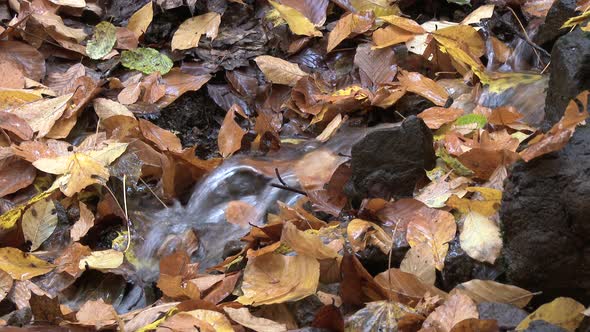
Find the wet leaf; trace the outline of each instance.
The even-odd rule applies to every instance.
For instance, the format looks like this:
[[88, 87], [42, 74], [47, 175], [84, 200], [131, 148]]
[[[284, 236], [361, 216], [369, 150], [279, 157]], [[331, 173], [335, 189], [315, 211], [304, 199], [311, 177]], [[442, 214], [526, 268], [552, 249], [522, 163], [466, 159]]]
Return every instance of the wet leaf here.
[[330, 33], [328, 38], [327, 51], [328, 52], [332, 51], [340, 42], [356, 34], [364, 33], [372, 27], [375, 18], [372, 12], [365, 12], [360, 14], [350, 13], [345, 14], [337, 23], [335, 27]]
[[502, 241], [499, 226], [493, 221], [475, 211], [472, 211], [466, 215], [462, 231], [460, 235], [460, 240], [461, 248], [471, 257], [481, 262], [486, 262], [493, 264], [499, 256], [502, 248]]
[[92, 251], [89, 247], [82, 245], [77, 242], [73, 243], [64, 250], [59, 257], [56, 258], [55, 263], [57, 266], [56, 271], [60, 273], [63, 272], [67, 273], [75, 278], [79, 277], [85, 270], [85, 267], [80, 269], [79, 264], [80, 260], [85, 257], [90, 255]]
[[99, 299], [94, 301], [92, 300], [88, 301], [81, 306], [79, 311], [76, 314], [76, 318], [78, 322], [84, 325], [94, 326], [98, 329], [104, 326], [111, 325], [115, 323], [117, 319], [117, 314], [115, 310], [111, 304], [106, 304], [103, 299]]
[[2, 270], [0, 270], [0, 301], [3, 301], [6, 296], [10, 291], [12, 288], [13, 284], [13, 280], [10, 274]]
[[408, 225], [406, 237], [408, 242], [412, 247], [422, 245], [427, 245], [432, 253], [436, 269], [442, 270], [448, 249], [448, 242], [452, 241], [455, 236], [456, 230], [456, 224], [453, 215], [445, 211], [427, 208], [420, 210]]
[[157, 148], [161, 151], [165, 151], [182, 152], [182, 145], [179, 138], [171, 132], [163, 129], [157, 126], [151, 122], [143, 119], [139, 119], [139, 129], [146, 139], [155, 144]]
[[495, 332], [500, 331], [497, 320], [487, 319], [489, 320], [483, 320], [471, 318], [462, 321], [456, 324], [451, 330], [451, 332], [469, 332], [473, 331], [482, 332]]
[[268, 2], [278, 11], [280, 15], [287, 23], [290, 29], [294, 34], [299, 35], [303, 35], [312, 37], [315, 36], [317, 37], [322, 36], [321, 32], [317, 31], [315, 26], [309, 19], [296, 9], [271, 0]]
[[437, 129], [445, 124], [453, 122], [461, 116], [464, 112], [462, 109], [452, 108], [436, 107], [432, 107], [423, 111], [416, 116], [420, 117], [430, 129]]
[[346, 331], [372, 331], [393, 332], [398, 331], [398, 321], [404, 316], [409, 313], [413, 313], [416, 311], [411, 308], [399, 303], [388, 301], [378, 301], [367, 303], [365, 308], [358, 311], [346, 319]]
[[90, 255], [85, 257], [80, 260], [78, 265], [79, 269], [83, 270], [87, 268], [99, 270], [103, 270], [114, 269], [118, 267], [123, 263], [124, 257], [123, 252], [118, 251], [111, 249], [100, 251], [93, 251]]
[[287, 328], [285, 324], [281, 324], [271, 320], [254, 316], [251, 314], [247, 308], [242, 308], [236, 309], [228, 307], [224, 307], [224, 310], [231, 319], [239, 324], [257, 332], [276, 332], [287, 331]]
[[119, 49], [132, 50], [137, 48], [139, 43], [137, 35], [134, 32], [127, 28], [117, 27], [116, 30], [116, 48]]
[[256, 57], [255, 60], [258, 66], [264, 74], [267, 80], [276, 84], [282, 84], [291, 86], [295, 86], [298, 80], [308, 75], [308, 74], [302, 71], [297, 64], [286, 61], [282, 59], [265, 55]]
[[26, 204], [20, 205], [8, 211], [0, 216], [0, 230], [8, 230], [13, 228], [18, 220], [21, 218], [22, 214], [27, 207], [51, 195], [53, 191], [49, 191], [43, 192], [35, 196], [29, 200]]
[[421, 34], [426, 33], [426, 30], [415, 21], [401, 16], [395, 15], [388, 15], [390, 16], [385, 16], [379, 17], [383, 20], [397, 27], [412, 33], [417, 34]]
[[409, 91], [418, 94], [431, 101], [436, 105], [440, 106], [444, 106], [449, 96], [445, 89], [434, 81], [416, 72], [408, 72], [403, 70], [398, 74], [398, 78], [401, 84]]
[[376, 17], [381, 17], [391, 15], [396, 15], [400, 14], [399, 8], [389, 0], [350, 0], [350, 4], [357, 12], [368, 11], [373, 11]]
[[531, 322], [537, 320], [542, 320], [571, 332], [575, 331], [584, 318], [583, 313], [585, 309], [584, 305], [570, 298], [564, 297], [559, 297], [554, 300], [541, 306], [527, 317], [516, 327], [516, 331], [526, 330]]
[[435, 329], [435, 331], [446, 332], [450, 332], [453, 327], [458, 323], [464, 320], [473, 318], [478, 319], [479, 315], [475, 303], [466, 295], [458, 293], [452, 295], [440, 306], [432, 313], [427, 318], [424, 323], [423, 328], [431, 327]]
[[[219, 332], [233, 332], [234, 330], [230, 322], [225, 315], [219, 312], [210, 310], [206, 310], [198, 309], [199, 310], [188, 311], [184, 313], [189, 315], [205, 323], [213, 329], [212, 331]], [[205, 331], [203, 326], [199, 326], [201, 331]]]
[[2, 75], [3, 79], [0, 83], [0, 88], [21, 89], [25, 87], [25, 79], [23, 73], [18, 64], [10, 60], [0, 59], [0, 75]]
[[14, 156], [0, 159], [0, 197], [2, 197], [16, 192], [31, 185], [34, 181], [37, 174], [33, 166], [32, 169], [30, 163]]
[[62, 6], [65, 6], [77, 8], [84, 8], [86, 5], [86, 1], [84, 0], [48, 0], [55, 4]]
[[520, 159], [518, 153], [504, 149], [502, 150], [491, 150], [479, 148], [474, 148], [460, 155], [458, 158], [461, 164], [474, 172], [476, 177], [485, 180], [489, 179], [497, 168], [501, 166], [508, 166]]
[[34, 132], [38, 132], [37, 138], [41, 138], [48, 134], [56, 122], [64, 113], [68, 107], [73, 94], [72, 93], [55, 98], [37, 101], [14, 108], [6, 110], [6, 112], [12, 113], [26, 121]]
[[276, 303], [280, 303], [298, 300], [315, 293], [318, 285], [320, 270], [320, 266], [317, 260], [308, 256], [296, 255], [298, 256], [286, 256], [275, 253], [269, 253], [264, 255], [249, 259], [244, 274], [242, 286], [243, 295], [236, 300], [242, 304], [256, 306]]
[[488, 120], [490, 124], [498, 125], [502, 125], [506, 126], [515, 123], [524, 116], [518, 112], [514, 107], [498, 107], [493, 110]]
[[85, 66], [79, 63], [72, 66], [66, 71], [62, 73], [52, 73], [48, 75], [44, 82], [45, 84], [53, 90], [59, 95], [63, 95], [69, 93], [73, 93], [76, 87], [77, 82], [77, 78], [85, 76], [86, 72]]
[[152, 48], [138, 48], [134, 50], [122, 51], [121, 60], [122, 65], [130, 69], [137, 70], [145, 74], [150, 74], [154, 72], [158, 72], [163, 75], [169, 72], [173, 65], [172, 59]]
[[73, 225], [70, 231], [70, 235], [73, 241], [78, 241], [84, 236], [85, 236], [88, 231], [94, 224], [94, 216], [92, 213], [84, 203], [80, 202], [79, 204], [80, 216], [79, 220]]
[[109, 22], [104, 21], [96, 25], [92, 39], [87, 42], [86, 51], [89, 57], [96, 60], [100, 59], [110, 53], [114, 46], [117, 40], [116, 35], [116, 27]]
[[146, 5], [141, 8], [130, 17], [127, 25], [127, 29], [131, 30], [135, 34], [137, 38], [141, 37], [147, 30], [153, 18], [153, 2], [149, 1]]
[[392, 245], [392, 235], [387, 234], [379, 225], [360, 219], [354, 219], [347, 225], [347, 237], [355, 253], [356, 252], [364, 250], [368, 244], [378, 247], [383, 253], [388, 253]]
[[222, 156], [226, 158], [230, 156], [241, 148], [241, 143], [242, 137], [247, 133], [234, 121], [235, 113], [240, 106], [234, 105], [227, 112], [219, 132], [218, 138], [218, 142], [219, 150]]
[[203, 34], [212, 40], [216, 38], [221, 20], [221, 16], [217, 13], [212, 12], [190, 18], [181, 24], [176, 32], [175, 32], [171, 42], [171, 46], [172, 50], [184, 50], [197, 47], [200, 39]]
[[18, 249], [9, 247], [0, 248], [0, 270], [2, 270], [9, 274], [14, 280], [27, 280], [39, 275], [43, 275], [51, 271], [55, 266], [52, 264], [38, 258], [31, 254], [23, 252]]
[[118, 116], [120, 115], [135, 118], [132, 112], [125, 106], [115, 101], [109, 99], [103, 98], [96, 98], [93, 102], [93, 106], [96, 113], [98, 117], [102, 120], [106, 119], [113, 116]]
[[515, 286], [503, 284], [490, 280], [482, 280], [474, 279], [467, 282], [457, 285], [456, 288], [462, 291], [478, 304], [482, 302], [491, 302], [511, 304], [523, 309], [533, 297], [533, 293], [521, 288]]
[[43, 55], [35, 48], [27, 44], [16, 41], [10, 41], [2, 40], [0, 43], [0, 59], [5, 59], [11, 61], [20, 65], [26, 77], [36, 81], [41, 81], [44, 77], [46, 72], [45, 59]]
[[442, 298], [446, 298], [447, 294], [433, 286], [421, 281], [418, 277], [413, 274], [401, 271], [400, 269], [390, 268], [390, 269], [379, 274], [374, 278], [375, 282], [384, 290], [389, 293], [389, 297], [395, 301], [414, 306], [423, 298], [428, 294], [432, 296], [436, 295]]
[[54, 202], [48, 199], [44, 199], [37, 202], [24, 212], [22, 222], [22, 228], [25, 240], [31, 242], [31, 246], [30, 250], [34, 251], [39, 248], [44, 241], [49, 238], [57, 226], [58, 220], [56, 208]]
[[478, 58], [484, 55], [484, 42], [477, 30], [468, 25], [456, 25], [454, 26], [448, 27], [437, 30], [433, 33], [436, 40], [442, 43], [447, 47], [453, 47], [452, 42], [460, 42], [466, 45], [469, 52]]
[[447, 201], [447, 206], [454, 208], [465, 214], [472, 212], [476, 212], [487, 217], [494, 215], [500, 207], [502, 196], [502, 191], [497, 189], [482, 187], [467, 187], [464, 189], [468, 192], [478, 193], [481, 196], [477, 199], [472, 199], [460, 198], [454, 195]]
[[258, 220], [258, 213], [255, 207], [245, 202], [241, 201], [230, 201], [227, 206], [225, 210], [225, 214], [226, 220], [230, 223], [246, 228], [250, 227], [250, 224], [256, 224]]
[[412, 40], [416, 34], [400, 28], [396, 26], [391, 25], [384, 28], [380, 28], [373, 33], [372, 38], [375, 45], [374, 49], [375, 48], [379, 49], [406, 42]]
[[426, 245], [419, 245], [411, 248], [407, 251], [405, 256], [400, 265], [400, 269], [401, 271], [413, 274], [425, 283], [433, 286], [436, 279], [435, 263], [429, 247]]
[[338, 155], [327, 149], [321, 149], [321, 148], [304, 155], [295, 165], [294, 170], [297, 177], [301, 185], [306, 191], [321, 190], [328, 183], [339, 166], [346, 161], [346, 158]]
[[[359, 75], [364, 86], [376, 86], [385, 83], [391, 83], [397, 72], [397, 66], [395, 63], [395, 55], [392, 49], [388, 48], [384, 49], [372, 49], [370, 44], [360, 44], [357, 48], [354, 58], [354, 62], [359, 68]], [[384, 101], [380, 101], [380, 105], [384, 103]]]
[[203, 75], [192, 75], [184, 73], [177, 68], [174, 68], [162, 78], [162, 83], [166, 86], [165, 95], [158, 102], [159, 107], [165, 107], [174, 101], [186, 92], [191, 91], [197, 91], [206, 83], [210, 80], [212, 76], [207, 74]]
[[310, 232], [300, 231], [292, 222], [285, 222], [281, 236], [281, 242], [299, 254], [315, 258], [319, 260], [334, 258], [341, 256], [334, 249], [324, 244], [319, 236]]

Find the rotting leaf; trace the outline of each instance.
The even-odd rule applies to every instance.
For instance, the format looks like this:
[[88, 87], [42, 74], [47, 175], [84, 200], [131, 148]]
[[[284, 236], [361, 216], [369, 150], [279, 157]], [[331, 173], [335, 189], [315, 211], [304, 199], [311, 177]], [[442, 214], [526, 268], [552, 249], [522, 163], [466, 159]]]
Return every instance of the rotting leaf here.
[[122, 65], [128, 68], [139, 71], [145, 74], [150, 74], [154, 72], [158, 72], [163, 75], [169, 72], [173, 65], [172, 60], [167, 56], [152, 48], [138, 48], [134, 50], [127, 50], [122, 52], [121, 59]]
[[9, 274], [14, 280], [27, 280], [40, 275], [43, 275], [51, 271], [56, 266], [52, 264], [42, 260], [31, 254], [23, 252], [18, 249], [10, 247], [0, 248], [0, 270], [2, 270]]
[[86, 51], [88, 55], [91, 59], [97, 60], [102, 58], [111, 52], [117, 40], [116, 35], [116, 27], [109, 22], [104, 21], [96, 25], [92, 39], [88, 42], [86, 47]]
[[256, 63], [264, 74], [268, 81], [277, 84], [282, 84], [294, 87], [298, 80], [308, 75], [308, 74], [301, 70], [298, 65], [276, 57], [265, 55], [254, 58]]
[[53, 200], [45, 199], [37, 202], [30, 207], [24, 212], [22, 222], [22, 228], [25, 239], [26, 240], [31, 242], [30, 250], [34, 251], [40, 247], [43, 242], [49, 238], [57, 226], [58, 220], [57, 212]]
[[585, 309], [584, 305], [570, 298], [564, 297], [559, 297], [554, 300], [541, 306], [527, 317], [516, 327], [516, 331], [522, 331], [527, 329], [532, 321], [538, 320], [542, 320], [571, 332], [574, 332], [580, 324], [584, 318], [583, 313]]
[[184, 50], [198, 47], [199, 40], [204, 33], [208, 38], [215, 39], [218, 33], [219, 26], [221, 22], [221, 16], [217, 13], [212, 12], [190, 18], [181, 24], [173, 36], [171, 43], [172, 50]]

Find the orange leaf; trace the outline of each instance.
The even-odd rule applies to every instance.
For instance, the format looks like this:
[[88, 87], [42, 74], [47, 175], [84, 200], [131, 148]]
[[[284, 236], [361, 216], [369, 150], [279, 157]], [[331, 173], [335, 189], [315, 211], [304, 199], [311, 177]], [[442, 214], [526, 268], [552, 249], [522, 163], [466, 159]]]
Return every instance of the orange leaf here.
[[408, 242], [412, 247], [420, 245], [427, 245], [431, 250], [434, 260], [436, 268], [442, 271], [446, 255], [449, 247], [448, 243], [454, 239], [456, 231], [456, 224], [453, 215], [445, 211], [428, 208], [423, 208], [417, 213], [412, 221], [408, 224], [406, 237]]
[[328, 38], [327, 51], [328, 52], [332, 51], [340, 42], [356, 34], [364, 33], [370, 29], [373, 24], [375, 18], [373, 12], [370, 11], [357, 14], [355, 13], [350, 13], [346, 14], [337, 22], [335, 27], [330, 33]]
[[454, 108], [435, 107], [431, 107], [423, 111], [417, 115], [419, 118], [423, 119], [426, 125], [431, 129], [438, 129], [443, 125], [454, 121], [464, 113], [464, 111], [460, 109]]
[[398, 78], [402, 86], [406, 87], [407, 91], [413, 92], [431, 101], [438, 106], [444, 106], [449, 96], [445, 88], [441, 86], [434, 81], [416, 72], [408, 72], [403, 70], [398, 74]]
[[406, 30], [400, 28], [396, 26], [391, 25], [384, 28], [381, 28], [375, 31], [372, 36], [373, 41], [376, 45], [375, 48], [383, 48], [387, 47], [412, 40], [415, 36], [415, 34]]
[[239, 225], [244, 228], [250, 227], [250, 224], [256, 224], [258, 217], [258, 213], [255, 207], [245, 202], [241, 201], [232, 201], [228, 203], [225, 212], [226, 220], [230, 223], [234, 224]]
[[508, 126], [506, 125], [512, 124], [516, 122], [524, 116], [518, 112], [514, 107], [510, 106], [503, 106], [493, 110], [492, 113], [488, 119], [489, 124]]
[[179, 138], [171, 132], [161, 128], [157, 126], [149, 121], [143, 119], [139, 119], [139, 127], [141, 132], [145, 138], [154, 144], [162, 151], [167, 151], [180, 152], [182, 149], [182, 145]]
[[246, 132], [238, 125], [234, 119], [235, 115], [235, 112], [243, 112], [238, 105], [234, 104], [227, 112], [219, 132], [218, 139], [218, 144], [221, 155], [225, 158], [230, 156], [241, 148], [241, 141]]

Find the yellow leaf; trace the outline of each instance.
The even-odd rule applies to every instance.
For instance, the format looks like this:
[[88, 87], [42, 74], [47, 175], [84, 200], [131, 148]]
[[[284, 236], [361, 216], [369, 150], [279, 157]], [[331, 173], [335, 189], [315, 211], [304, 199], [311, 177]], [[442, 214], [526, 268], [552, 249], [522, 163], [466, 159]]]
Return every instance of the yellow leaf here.
[[83, 271], [88, 266], [89, 268], [98, 270], [113, 269], [119, 267], [123, 263], [124, 257], [123, 252], [118, 251], [111, 249], [100, 251], [93, 251], [90, 255], [83, 258], [79, 261], [79, 268]]
[[296, 301], [315, 293], [318, 285], [320, 273], [320, 265], [317, 260], [311, 257], [299, 255], [295, 256], [286, 256], [275, 253], [270, 253], [259, 256], [249, 259], [245, 269], [242, 287], [243, 295], [236, 300], [242, 304], [255, 306], [292, 301]]
[[298, 80], [308, 75], [308, 74], [301, 70], [297, 64], [275, 57], [265, 55], [256, 57], [255, 61], [265, 76], [267, 80], [273, 83], [294, 86]]
[[33, 90], [15, 89], [10, 89], [0, 88], [0, 111], [19, 106], [28, 103], [36, 101], [42, 98], [41, 94]]
[[464, 189], [469, 192], [477, 192], [481, 195], [483, 199], [479, 200], [460, 198], [454, 195], [450, 197], [446, 204], [448, 206], [456, 209], [465, 214], [472, 212], [477, 212], [477, 213], [487, 217], [492, 216], [499, 209], [502, 196], [502, 191], [496, 189], [483, 187], [468, 187]]
[[180, 25], [178, 29], [174, 34], [171, 43], [172, 50], [183, 50], [198, 47], [198, 44], [201, 37], [204, 33], [209, 38], [214, 39], [217, 35], [219, 26], [221, 22], [221, 16], [217, 13], [211, 12], [188, 19]]
[[491, 280], [482, 280], [474, 279], [456, 286], [456, 289], [459, 289], [473, 299], [476, 303], [487, 302], [505, 303], [514, 305], [521, 308], [525, 307], [533, 297], [532, 293], [524, 289], [511, 285], [502, 284]]
[[212, 326], [215, 332], [233, 332], [234, 330], [230, 322], [224, 314], [211, 310], [197, 309], [198, 310], [188, 311], [184, 313], [187, 314], [197, 319], [205, 322]]
[[312, 22], [300, 12], [293, 8], [288, 6], [283, 5], [275, 1], [269, 0], [269, 3], [278, 11], [281, 16], [287, 23], [290, 29], [294, 34], [319, 37], [323, 36], [321, 32], [316, 30], [316, 28]]
[[281, 324], [269, 319], [257, 317], [252, 315], [245, 307], [237, 309], [229, 307], [223, 307], [224, 310], [232, 320], [243, 326], [253, 330], [257, 332], [278, 332], [287, 331], [287, 328], [285, 324]]
[[586, 19], [590, 18], [590, 10], [586, 10], [585, 12], [580, 15], [573, 17], [572, 17], [565, 22], [561, 27], [561, 29], [569, 27], [573, 27], [581, 23], [583, 23]]
[[394, 15], [399, 15], [401, 12], [397, 5], [393, 4], [391, 0], [350, 0], [351, 5], [357, 12], [368, 11], [373, 11], [376, 17], [380, 18], [385, 16]]
[[461, 248], [471, 257], [479, 261], [493, 264], [500, 254], [502, 247], [502, 241], [499, 228], [497, 224], [477, 212], [473, 211], [467, 214], [460, 237]]
[[131, 16], [128, 22], [127, 28], [133, 32], [138, 38], [146, 32], [149, 26], [153, 19], [153, 2], [149, 1], [146, 5], [141, 8]]
[[12, 113], [18, 116], [27, 122], [33, 131], [38, 133], [37, 137], [40, 138], [48, 134], [55, 123], [63, 114], [67, 108], [74, 93], [72, 93], [51, 99], [46, 99], [25, 104], [15, 108], [6, 110], [6, 112]]
[[44, 241], [49, 238], [57, 226], [58, 219], [54, 201], [47, 199], [36, 202], [23, 214], [22, 225], [23, 234], [26, 241], [31, 241], [30, 251], [33, 251], [39, 248]]
[[347, 236], [352, 248], [356, 252], [364, 250], [368, 244], [378, 247], [382, 252], [387, 254], [389, 252], [392, 245], [392, 235], [386, 233], [381, 227], [374, 223], [359, 219], [354, 219], [347, 225]]
[[482, 37], [480, 35], [474, 28], [468, 25], [456, 25], [450, 27], [444, 28], [433, 32], [434, 37], [440, 42], [439, 39], [444, 40], [445, 46], [450, 45], [449, 41], [460, 42], [464, 44], [468, 47], [468, 51], [476, 57], [478, 58], [484, 55], [485, 50], [485, 44]]
[[286, 222], [283, 227], [281, 238], [281, 242], [292, 249], [300, 255], [310, 256], [319, 260], [339, 257], [340, 255], [332, 248], [324, 244], [318, 235], [298, 230], [296, 226], [290, 222]]
[[527, 329], [530, 323], [535, 320], [542, 320], [572, 332], [574, 332], [584, 318], [583, 313], [585, 309], [584, 305], [570, 298], [560, 297], [549, 303], [543, 305], [524, 319], [516, 328], [516, 331], [521, 331]]
[[0, 248], [0, 269], [8, 273], [14, 280], [27, 280], [37, 276], [45, 274], [51, 271], [56, 266], [38, 258], [31, 254], [23, 252], [18, 249], [9, 247]]
[[406, 238], [411, 247], [422, 245], [427, 245], [430, 249], [433, 256], [436, 268], [442, 271], [444, 265], [444, 261], [449, 247], [448, 243], [454, 239], [456, 231], [456, 224], [453, 215], [445, 211], [428, 208], [422, 208], [416, 214], [412, 220], [408, 223]]
[[0, 231], [4, 230], [8, 230], [12, 228], [20, 218], [24, 210], [29, 206], [40, 200], [49, 196], [53, 191], [46, 191], [37, 195], [32, 198], [25, 204], [16, 207], [8, 211], [0, 216]]
[[421, 34], [426, 33], [426, 30], [416, 22], [413, 20], [396, 15], [391, 15], [387, 16], [380, 17], [385, 21], [397, 27], [410, 32], [417, 34]]

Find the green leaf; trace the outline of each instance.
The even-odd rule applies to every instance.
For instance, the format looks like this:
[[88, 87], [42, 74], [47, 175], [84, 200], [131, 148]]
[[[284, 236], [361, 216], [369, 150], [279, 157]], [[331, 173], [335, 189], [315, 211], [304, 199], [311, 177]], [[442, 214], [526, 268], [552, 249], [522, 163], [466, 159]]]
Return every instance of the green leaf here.
[[86, 48], [86, 52], [91, 59], [97, 60], [102, 58], [110, 52], [114, 46], [116, 41], [116, 27], [109, 22], [104, 21], [95, 26], [94, 34], [91, 40], [87, 44]]
[[465, 166], [457, 159], [453, 157], [444, 149], [441, 148], [436, 151], [436, 155], [444, 161], [448, 166], [452, 168], [457, 175], [462, 176], [468, 177], [474, 174], [470, 169]]
[[485, 126], [487, 122], [487, 118], [483, 115], [479, 114], [468, 114], [460, 117], [456, 120], [454, 124], [458, 126], [464, 126], [472, 124], [476, 124], [478, 128], [481, 128]]
[[145, 74], [150, 74], [157, 71], [162, 75], [163, 75], [169, 72], [173, 65], [172, 59], [152, 48], [139, 48], [129, 51], [122, 51], [121, 62], [124, 67], [140, 71]]

